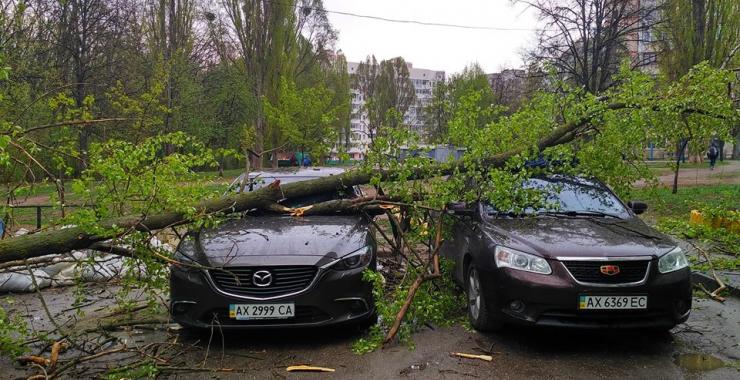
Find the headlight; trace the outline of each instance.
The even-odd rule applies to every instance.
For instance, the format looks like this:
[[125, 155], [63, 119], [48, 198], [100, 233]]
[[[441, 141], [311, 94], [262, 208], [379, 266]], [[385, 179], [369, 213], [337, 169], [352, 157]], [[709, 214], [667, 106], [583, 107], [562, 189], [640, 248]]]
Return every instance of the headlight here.
[[500, 268], [508, 267], [513, 269], [537, 273], [544, 274], [551, 274], [551, 268], [546, 260], [540, 257], [529, 254], [509, 248], [501, 246], [497, 246], [495, 249], [495, 263]]
[[367, 266], [370, 262], [372, 258], [372, 250], [371, 246], [365, 246], [345, 256], [332, 266], [332, 269], [337, 270], [348, 270], [355, 269]]
[[195, 258], [196, 250], [195, 243], [192, 237], [184, 237], [180, 244], [177, 248], [173, 256], [174, 260], [185, 263], [195, 263]]
[[682, 269], [688, 267], [688, 261], [681, 248], [677, 247], [661, 257], [658, 262], [658, 268], [660, 273], [667, 273]]

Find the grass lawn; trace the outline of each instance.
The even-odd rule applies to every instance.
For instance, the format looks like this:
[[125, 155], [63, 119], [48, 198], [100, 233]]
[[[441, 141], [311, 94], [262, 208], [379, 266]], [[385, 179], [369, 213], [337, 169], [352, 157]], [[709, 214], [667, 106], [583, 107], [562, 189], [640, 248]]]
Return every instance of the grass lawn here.
[[689, 218], [689, 214], [692, 209], [700, 209], [707, 206], [720, 206], [730, 209], [740, 209], [740, 186], [729, 184], [714, 185], [680, 186], [677, 194], [672, 194], [669, 187], [661, 187], [652, 189], [648, 188], [634, 189], [632, 198], [644, 201], [649, 204], [649, 210], [642, 216], [648, 220], [655, 220], [662, 217]]

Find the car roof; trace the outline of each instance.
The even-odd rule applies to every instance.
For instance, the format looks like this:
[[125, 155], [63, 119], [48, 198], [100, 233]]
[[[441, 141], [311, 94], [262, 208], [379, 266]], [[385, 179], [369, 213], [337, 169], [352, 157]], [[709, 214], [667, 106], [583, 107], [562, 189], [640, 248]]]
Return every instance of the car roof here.
[[346, 171], [344, 168], [334, 167], [310, 167], [306, 168], [284, 168], [272, 170], [253, 171], [249, 173], [251, 178], [259, 176], [279, 178], [284, 177], [322, 177], [341, 174]]
[[[282, 178], [292, 180], [291, 182], [295, 182], [300, 180], [303, 178], [312, 178], [323, 177], [342, 174], [346, 171], [344, 168], [332, 167], [311, 167], [307, 168], [282, 168], [270, 170], [253, 171], [249, 173], [249, 178]], [[241, 181], [245, 173], [243, 173], [237, 177], [236, 181]]]
[[[311, 167], [307, 168], [281, 168], [273, 170], [269, 170], [253, 171], [249, 173], [249, 180], [255, 180], [254, 189], [258, 189], [271, 183], [278, 179], [283, 183], [287, 183], [298, 182], [318, 178], [342, 174], [346, 171], [344, 168], [334, 167]], [[231, 183], [230, 187], [238, 187], [238, 184], [242, 182], [244, 177], [244, 172]]]

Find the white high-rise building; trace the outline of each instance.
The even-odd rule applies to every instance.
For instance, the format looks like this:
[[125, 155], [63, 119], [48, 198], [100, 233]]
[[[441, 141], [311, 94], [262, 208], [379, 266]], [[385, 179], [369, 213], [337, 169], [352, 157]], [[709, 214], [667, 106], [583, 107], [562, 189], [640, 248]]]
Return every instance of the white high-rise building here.
[[[411, 63], [407, 62], [410, 78], [416, 91], [416, 99], [404, 116], [404, 123], [422, 136], [426, 134], [422, 109], [431, 102], [433, 89], [438, 82], [445, 80], [445, 72], [442, 71], [414, 68]], [[352, 117], [350, 123], [350, 145], [348, 152], [351, 160], [363, 160], [371, 142], [367, 124], [367, 116], [361, 111], [365, 101], [362, 95], [357, 90], [351, 89]], [[347, 62], [348, 70], [350, 75], [355, 74], [359, 63], [355, 62]]]

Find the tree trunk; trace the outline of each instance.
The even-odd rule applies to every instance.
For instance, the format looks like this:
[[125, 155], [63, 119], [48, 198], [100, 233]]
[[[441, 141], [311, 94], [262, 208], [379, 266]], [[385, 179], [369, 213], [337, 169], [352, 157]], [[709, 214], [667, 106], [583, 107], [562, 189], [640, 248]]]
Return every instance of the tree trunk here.
[[[152, 231], [190, 222], [185, 214], [178, 212], [164, 212], [156, 215], [140, 216], [127, 216], [99, 221], [98, 226], [104, 229], [117, 228], [118, 232], [107, 236], [97, 235], [80, 227], [73, 227], [44, 231], [34, 234], [0, 240], [0, 263], [9, 261], [62, 253], [78, 249], [88, 248], [94, 243], [125, 234], [128, 230]], [[373, 171], [351, 170], [339, 175], [275, 186], [268, 186], [255, 191], [230, 195], [202, 202], [194, 207], [201, 213], [235, 213], [257, 208], [269, 208], [281, 199], [288, 199], [334, 191], [341, 188], [368, 183], [372, 177], [379, 174], [382, 180], [394, 180], [397, 174], [392, 171]], [[591, 117], [585, 117], [579, 121], [558, 127], [536, 144], [540, 151], [546, 148], [567, 143], [575, 139], [579, 130], [590, 122]], [[431, 173], [441, 176], [464, 172], [468, 170], [462, 161], [454, 164], [438, 164], [433, 171], [419, 169], [404, 178], [411, 179], [427, 178]], [[532, 148], [528, 146], [492, 156], [480, 163], [482, 167], [497, 168], [503, 167], [508, 159]], [[613, 110], [627, 108], [625, 103], [613, 103], [605, 108]]]
[[680, 164], [682, 157], [685, 152], [688, 143], [688, 139], [683, 139], [679, 144], [677, 151], [676, 158], [676, 164], [674, 170], [674, 175], [672, 191], [673, 195], [677, 193]]

